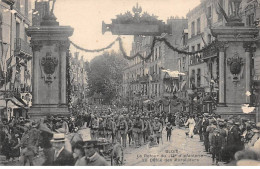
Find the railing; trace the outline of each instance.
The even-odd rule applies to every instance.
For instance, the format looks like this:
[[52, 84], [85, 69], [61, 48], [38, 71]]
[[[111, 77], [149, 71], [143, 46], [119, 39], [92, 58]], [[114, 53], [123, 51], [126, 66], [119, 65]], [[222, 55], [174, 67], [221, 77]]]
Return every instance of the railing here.
[[22, 55], [20, 54], [25, 55], [32, 56], [32, 50], [29, 43], [28, 43], [22, 39], [20, 38], [16, 38], [15, 41], [15, 53], [19, 55]]

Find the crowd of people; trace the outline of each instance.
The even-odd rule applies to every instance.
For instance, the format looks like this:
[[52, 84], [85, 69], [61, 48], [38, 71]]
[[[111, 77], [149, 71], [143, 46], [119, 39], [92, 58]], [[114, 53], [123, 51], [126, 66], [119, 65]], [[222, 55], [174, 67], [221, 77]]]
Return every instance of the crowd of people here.
[[[231, 117], [227, 119], [223, 119], [218, 115], [207, 114], [195, 115], [190, 115], [179, 112], [175, 113], [134, 111], [130, 112], [118, 111], [110, 111], [106, 112], [80, 113], [72, 117], [55, 116], [48, 116], [44, 119], [35, 121], [21, 117], [13, 117], [9, 120], [3, 118], [0, 123], [0, 153], [5, 156], [8, 161], [15, 161], [19, 160], [25, 166], [29, 161], [29, 165], [34, 165], [34, 161], [35, 157], [39, 156], [39, 152], [42, 151], [46, 161], [41, 165], [108, 165], [105, 159], [99, 154], [95, 146], [99, 137], [107, 141], [113, 143], [119, 143], [125, 148], [129, 146], [137, 148], [146, 145], [150, 147], [159, 145], [164, 139], [162, 135], [164, 129], [166, 133], [165, 141], [171, 141], [171, 133], [175, 128], [188, 127], [189, 131], [185, 133], [191, 140], [197, 133], [201, 142], [203, 142], [206, 152], [212, 155], [212, 163], [217, 165], [221, 162], [229, 163], [235, 160], [237, 161], [243, 159], [259, 160], [260, 148], [260, 141], [259, 137], [260, 123], [255, 123], [246, 119]], [[91, 140], [83, 142], [82, 136], [76, 132], [82, 128], [90, 128], [90, 132]], [[66, 144], [66, 139], [70, 141], [70, 145]]]
[[226, 119], [222, 119], [220, 115], [210, 115], [206, 113], [205, 114], [196, 116], [191, 115], [187, 121], [185, 125], [189, 126], [189, 137], [193, 137], [194, 133], [199, 135], [200, 141], [204, 144], [206, 153], [212, 154], [212, 163], [218, 165], [220, 161], [226, 163], [232, 163], [242, 159], [252, 160], [259, 161], [260, 149], [260, 123], [255, 123], [246, 119], [240, 118], [230, 117]]

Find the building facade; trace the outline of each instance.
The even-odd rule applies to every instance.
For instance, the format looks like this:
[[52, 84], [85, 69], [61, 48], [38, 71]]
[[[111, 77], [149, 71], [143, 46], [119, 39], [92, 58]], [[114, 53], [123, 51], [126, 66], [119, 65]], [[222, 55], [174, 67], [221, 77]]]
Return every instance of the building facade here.
[[4, 0], [0, 2], [1, 36], [1, 50], [0, 50], [2, 54], [0, 59], [1, 61], [1, 73], [0, 77], [1, 83], [0, 87], [1, 93], [1, 101], [0, 106], [2, 110], [2, 115], [9, 116], [25, 116], [28, 108], [31, 104], [31, 93], [32, 89], [31, 84], [31, 76], [32, 72], [31, 68], [32, 52], [30, 44], [30, 40], [26, 33], [26, 28], [32, 25], [32, 19], [31, 0]]
[[86, 98], [87, 86], [87, 76], [86, 65], [83, 59], [83, 56], [80, 57], [80, 53], [78, 52], [73, 53], [75, 54], [70, 54], [71, 59], [70, 60], [70, 75], [71, 93], [71, 106], [83, 103], [85, 104], [88, 103], [87, 96]]
[[[219, 100], [221, 96], [220, 89], [220, 72], [222, 68], [220, 67], [219, 54], [220, 48], [210, 48], [209, 50], [205, 50], [202, 54], [188, 56], [188, 81], [187, 92], [192, 108], [189, 112], [221, 113], [219, 110], [222, 106]], [[231, 13], [228, 1], [220, 0], [217, 1], [213, 0], [201, 0], [200, 5], [193, 9], [187, 14], [188, 24], [188, 37], [187, 44], [182, 46], [191, 52], [198, 51], [215, 42], [215, 39], [211, 33], [212, 28], [225, 27], [226, 21], [220, 10], [219, 5], [228, 15]], [[259, 120], [259, 65], [259, 38], [256, 38], [256, 52], [252, 54], [250, 69], [252, 79], [252, 83], [250, 87], [252, 89], [249, 94], [251, 98], [247, 105], [257, 107], [249, 114], [250, 118], [256, 115], [257, 120]], [[240, 16], [246, 28], [259, 28], [259, 4], [257, 0], [243, 0], [240, 6]], [[242, 109], [241, 112], [236, 112], [239, 114], [243, 114]], [[221, 112], [225, 109], [221, 108]], [[180, 54], [180, 59], [183, 58]], [[180, 62], [186, 65], [187, 63]], [[195, 109], [193, 105], [195, 105]]]
[[[127, 103], [135, 110], [140, 109], [156, 110], [165, 111], [170, 111], [170, 106], [169, 101], [173, 98], [175, 94], [175, 90], [178, 90], [178, 77], [173, 76], [170, 72], [175, 71], [179, 69], [177, 62], [177, 53], [173, 51], [163, 42], [156, 42], [154, 47], [154, 51], [149, 59], [145, 61], [138, 57], [137, 57], [130, 61], [129, 66], [124, 70], [123, 75], [123, 85], [122, 96]], [[179, 45], [182, 37], [181, 34], [183, 29], [187, 27], [187, 19], [172, 18], [168, 19], [167, 23], [172, 25], [172, 35], [162, 34], [161, 38], [165, 38], [173, 44], [175, 45]], [[151, 52], [150, 48], [153, 41], [153, 37], [149, 37], [135, 36], [134, 41], [132, 45], [131, 55], [138, 53], [142, 54], [143, 57], [147, 57]]]

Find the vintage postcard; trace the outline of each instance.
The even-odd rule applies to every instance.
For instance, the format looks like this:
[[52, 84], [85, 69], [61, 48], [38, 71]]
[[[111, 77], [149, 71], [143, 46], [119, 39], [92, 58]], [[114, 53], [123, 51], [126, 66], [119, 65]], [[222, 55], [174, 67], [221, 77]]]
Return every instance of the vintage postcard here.
[[260, 166], [260, 33], [260, 0], [104, 0], [0, 0], [0, 166]]

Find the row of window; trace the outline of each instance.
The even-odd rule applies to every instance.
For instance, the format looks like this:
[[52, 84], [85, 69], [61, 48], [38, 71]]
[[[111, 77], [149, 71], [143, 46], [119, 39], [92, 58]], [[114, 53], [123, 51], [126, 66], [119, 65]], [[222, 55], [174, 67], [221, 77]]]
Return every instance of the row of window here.
[[24, 15], [28, 17], [29, 13], [29, 0], [24, 0], [25, 4], [24, 2], [24, 5], [21, 4], [21, 0], [16, 0], [15, 5], [16, 9], [19, 11], [21, 11], [21, 8], [25, 7], [24, 8]]
[[197, 70], [197, 75], [194, 69], [192, 71], [191, 69], [190, 84], [190, 88], [195, 87], [193, 86], [200, 87], [201, 85], [201, 70], [199, 67]]
[[[130, 91], [132, 91], [132, 92], [128, 94], [131, 95], [136, 95], [147, 96], [148, 94], [148, 90], [150, 86], [150, 95], [153, 97], [159, 97], [161, 94], [161, 89], [160, 91], [161, 85], [156, 83], [153, 83], [149, 85], [148, 84], [134, 85], [130, 87]], [[123, 87], [123, 89], [125, 92], [125, 94], [128, 90], [129, 91], [127, 87]]]

